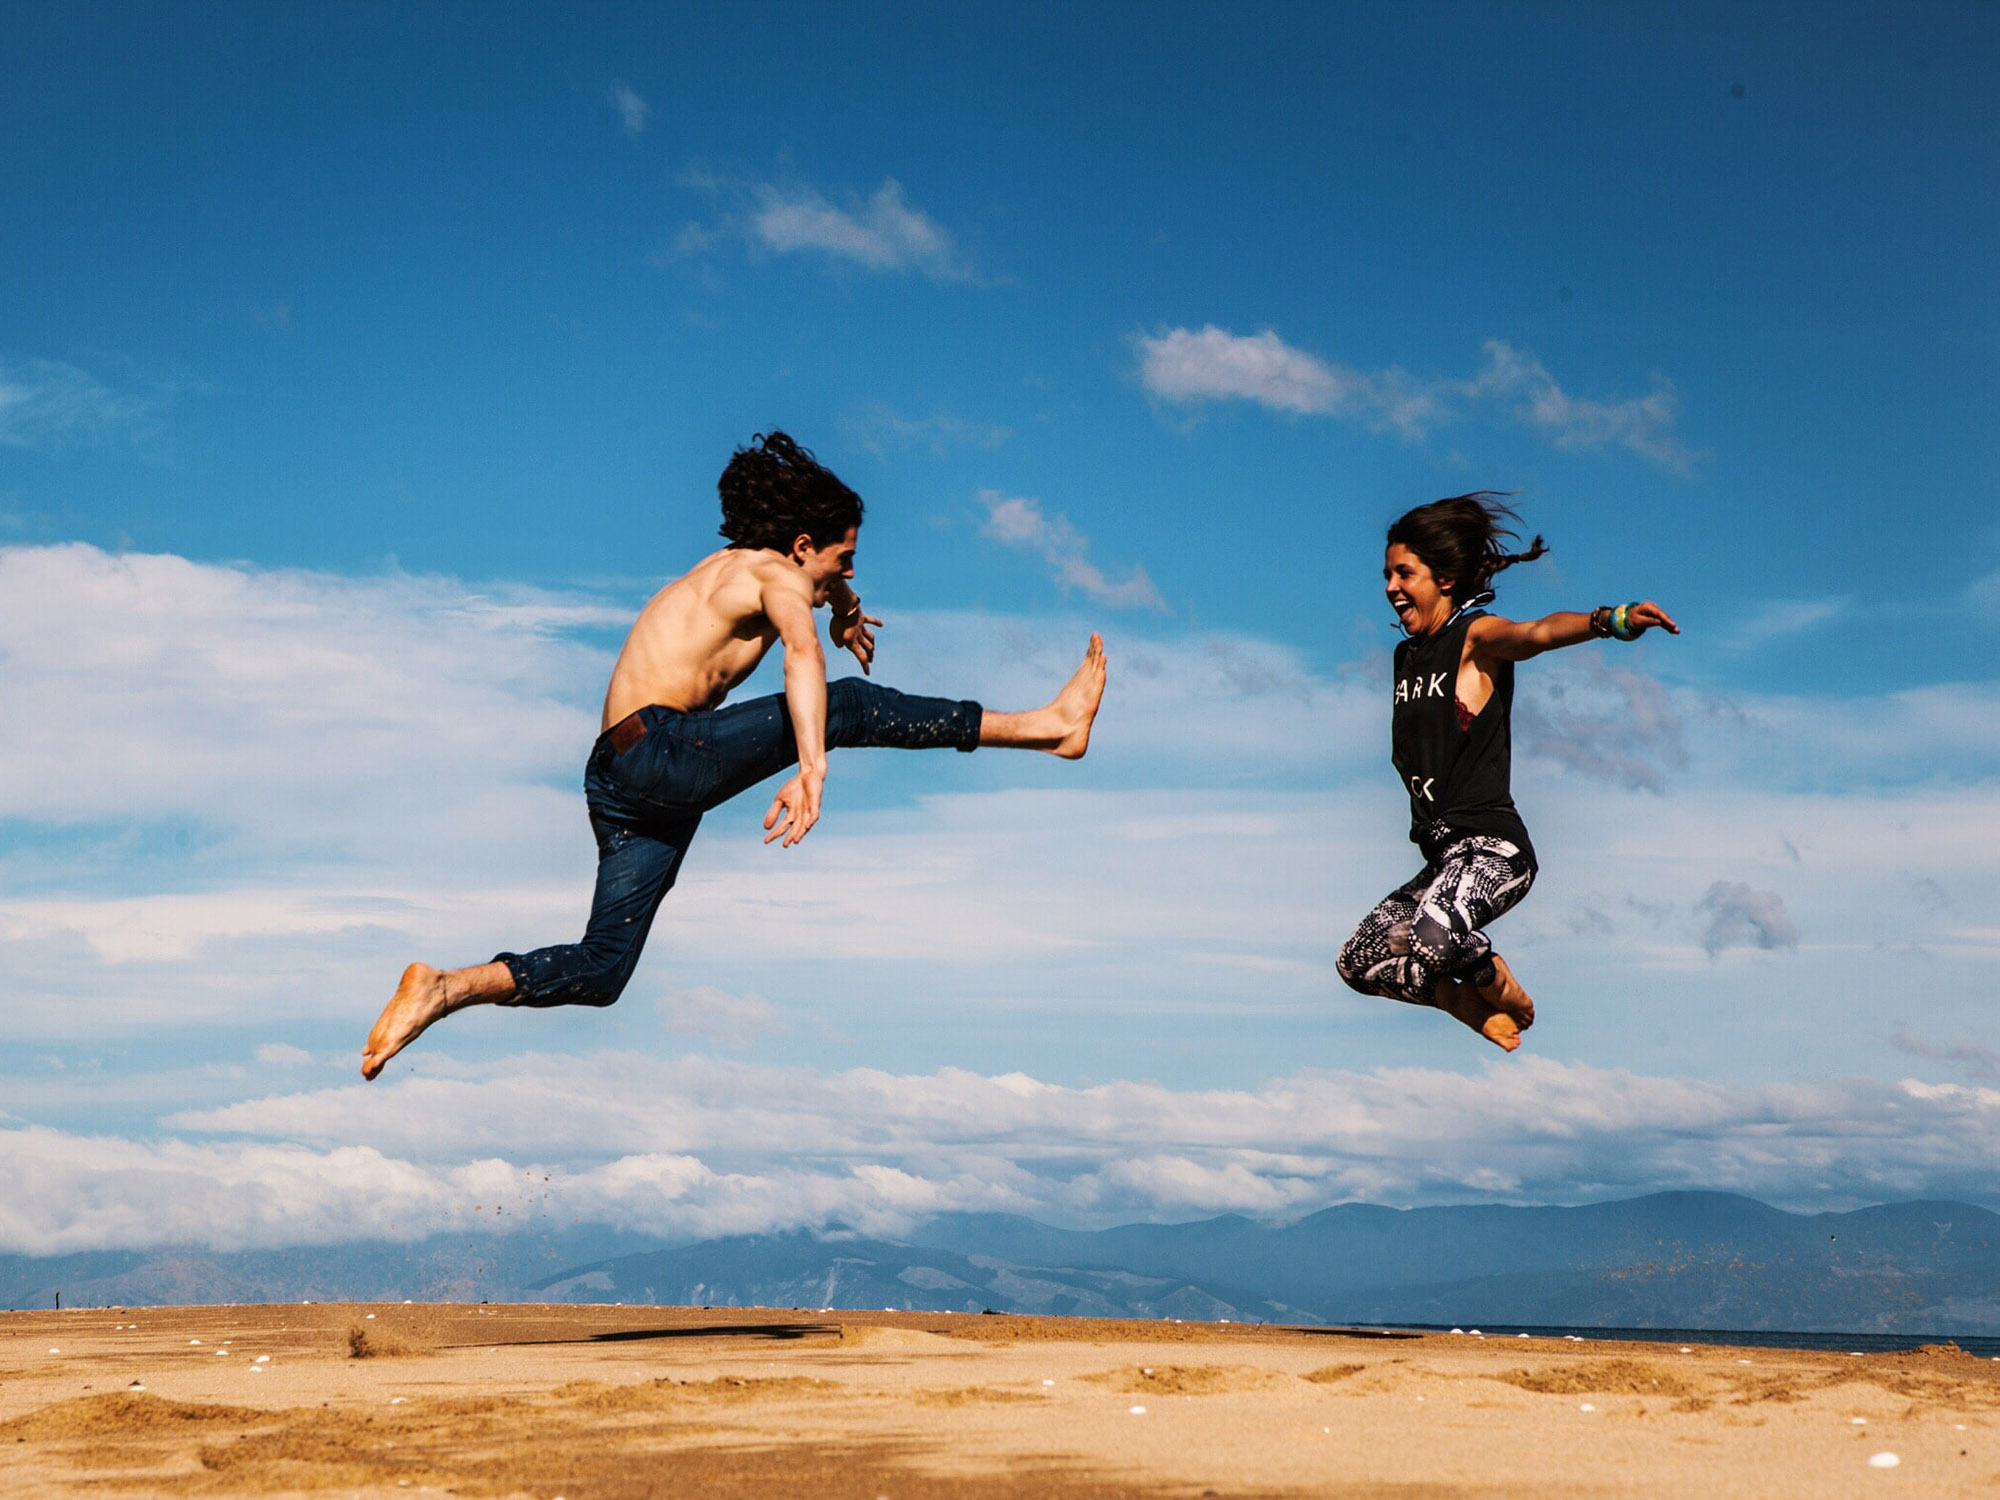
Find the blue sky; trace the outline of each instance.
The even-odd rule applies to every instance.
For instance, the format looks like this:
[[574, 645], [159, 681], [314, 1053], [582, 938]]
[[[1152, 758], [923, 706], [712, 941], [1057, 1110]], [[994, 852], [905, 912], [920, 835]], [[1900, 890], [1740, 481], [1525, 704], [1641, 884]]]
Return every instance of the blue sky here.
[[[1985, 1197], [2000, 1105], [1984, 988], [1995, 952], [2000, 524], [1994, 520], [2000, 23], [1988, 6], [848, 7], [836, 18], [793, 7], [10, 6], [0, 113], [0, 428], [0, 972], [10, 972], [0, 1172], [253, 1177], [278, 1205], [329, 1182], [322, 1233], [373, 1226], [350, 1184], [417, 1173], [445, 1206], [478, 1159], [559, 1167], [598, 1211], [673, 1232], [975, 1205], [1077, 1220], [1481, 1197], [1567, 1201], [1656, 1186], [1734, 1186], [1803, 1205], [1937, 1191]], [[813, 841], [782, 858], [754, 844], [750, 806], [711, 818], [631, 993], [613, 1013], [472, 1017], [426, 1038], [392, 1080], [358, 1093], [349, 1057], [403, 958], [460, 960], [573, 934], [591, 867], [576, 780], [611, 651], [640, 602], [712, 542], [715, 476], [733, 446], [780, 422], [868, 497], [858, 585], [884, 615], [882, 678], [1021, 706], [1047, 693], [1093, 626], [1110, 640], [1115, 680], [1092, 759], [850, 757]], [[1329, 963], [1352, 920], [1412, 866], [1387, 761], [1380, 533], [1409, 504], [1478, 486], [1511, 489], [1553, 557], [1507, 577], [1502, 607], [1520, 615], [1652, 594], [1688, 627], [1681, 640], [1578, 651], [1524, 670], [1518, 792], [1548, 869], [1501, 937], [1545, 1007], [1526, 1060], [1495, 1067], [1433, 1017], [1345, 995]], [[597, 1067], [685, 1113], [548, 1154], [545, 1104]], [[196, 1234], [163, 1208], [87, 1223], [50, 1199], [0, 1222], [5, 1248]], [[1515, 1107], [1527, 1135], [1576, 1143], [1524, 1168], [1478, 1124]], [[965, 1139], [920, 1128], [936, 1096], [987, 1122]], [[1033, 1124], [987, 1103], [1044, 1101]]]

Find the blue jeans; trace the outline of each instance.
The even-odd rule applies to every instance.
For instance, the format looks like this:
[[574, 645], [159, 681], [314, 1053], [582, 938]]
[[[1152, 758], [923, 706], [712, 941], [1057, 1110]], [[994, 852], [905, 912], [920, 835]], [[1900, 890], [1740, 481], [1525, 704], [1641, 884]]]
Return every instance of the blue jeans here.
[[[585, 773], [587, 806], [599, 853], [595, 897], [582, 942], [496, 956], [511, 972], [517, 992], [505, 1004], [540, 1007], [574, 1004], [608, 1006], [617, 999], [632, 975], [660, 902], [671, 888], [702, 815], [763, 779], [796, 766], [799, 753], [785, 699], [776, 694], [709, 711], [684, 712], [654, 705], [637, 712], [645, 733], [620, 754], [608, 730], [593, 747]], [[826, 748], [866, 747], [975, 749], [983, 711], [978, 703], [906, 695], [855, 677], [827, 684]]]

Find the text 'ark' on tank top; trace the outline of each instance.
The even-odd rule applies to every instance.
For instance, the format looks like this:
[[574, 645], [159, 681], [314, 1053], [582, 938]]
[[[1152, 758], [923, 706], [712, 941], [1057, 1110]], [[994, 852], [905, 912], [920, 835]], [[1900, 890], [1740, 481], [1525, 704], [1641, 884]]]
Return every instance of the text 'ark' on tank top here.
[[1475, 834], [1507, 839], [1535, 859], [1527, 832], [1511, 797], [1511, 710], [1515, 672], [1511, 661], [1494, 664], [1492, 697], [1464, 728], [1455, 691], [1468, 629], [1486, 611], [1462, 610], [1434, 635], [1407, 638], [1397, 646], [1394, 660], [1392, 760], [1411, 799], [1411, 839], [1433, 861], [1448, 843]]

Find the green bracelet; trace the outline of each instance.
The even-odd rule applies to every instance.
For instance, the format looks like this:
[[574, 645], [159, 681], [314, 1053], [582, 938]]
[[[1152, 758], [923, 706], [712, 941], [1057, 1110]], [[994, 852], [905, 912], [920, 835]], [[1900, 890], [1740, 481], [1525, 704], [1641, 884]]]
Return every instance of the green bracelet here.
[[1628, 642], [1638, 639], [1645, 627], [1631, 625], [1629, 614], [1636, 604], [1623, 604], [1612, 609], [1608, 623], [1610, 634], [1621, 641]]

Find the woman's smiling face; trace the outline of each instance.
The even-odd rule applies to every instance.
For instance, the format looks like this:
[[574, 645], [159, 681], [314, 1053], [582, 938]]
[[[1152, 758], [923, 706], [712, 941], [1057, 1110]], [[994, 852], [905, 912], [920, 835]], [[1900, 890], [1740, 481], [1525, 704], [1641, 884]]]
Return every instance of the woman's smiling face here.
[[1425, 635], [1437, 629], [1449, 618], [1452, 607], [1444, 586], [1435, 579], [1429, 566], [1404, 544], [1394, 542], [1386, 549], [1384, 567], [1385, 593], [1404, 630], [1411, 635]]

